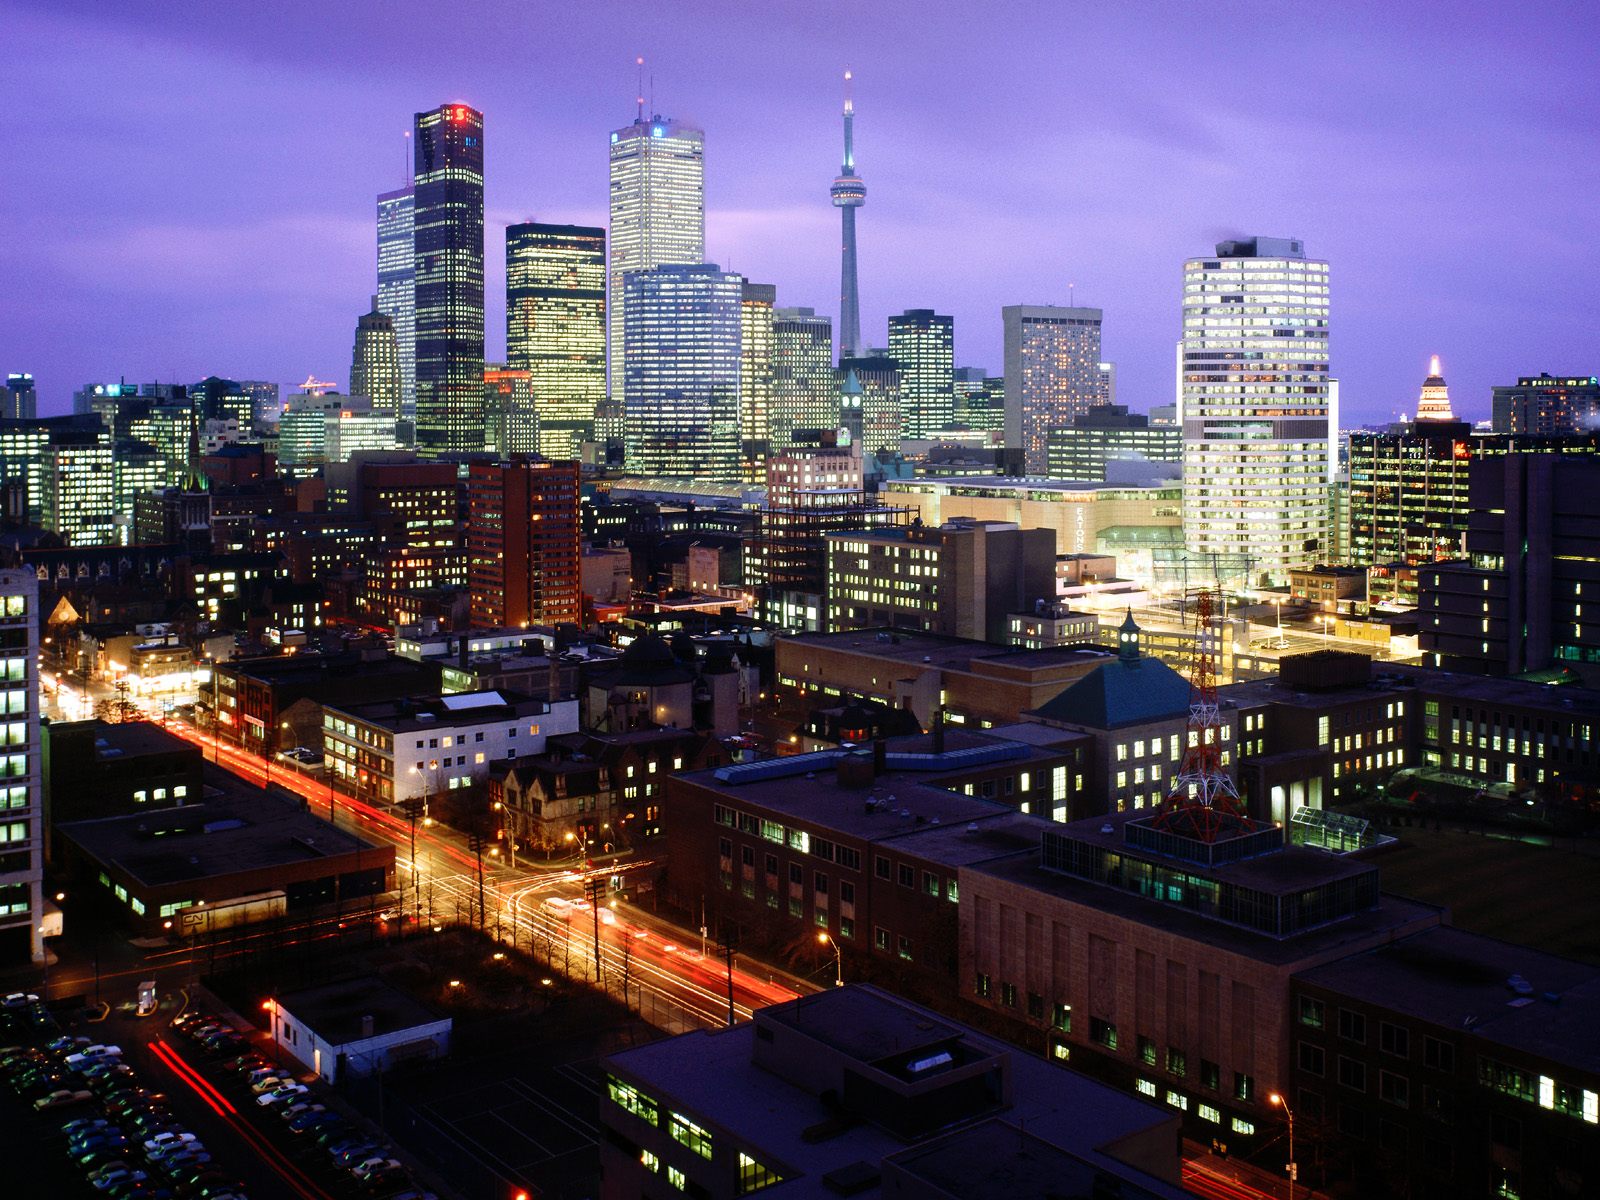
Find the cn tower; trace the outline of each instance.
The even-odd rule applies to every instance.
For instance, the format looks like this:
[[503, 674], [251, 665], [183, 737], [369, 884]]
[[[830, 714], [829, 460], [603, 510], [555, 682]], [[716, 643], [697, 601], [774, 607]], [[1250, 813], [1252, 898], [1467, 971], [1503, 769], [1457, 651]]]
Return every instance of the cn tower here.
[[859, 356], [861, 351], [855, 210], [864, 204], [866, 191], [864, 183], [856, 174], [853, 150], [853, 102], [850, 95], [851, 71], [845, 71], [845, 95], [843, 109], [844, 154], [841, 172], [830, 188], [831, 204], [841, 209], [842, 227], [841, 299], [839, 326], [839, 352], [841, 359]]

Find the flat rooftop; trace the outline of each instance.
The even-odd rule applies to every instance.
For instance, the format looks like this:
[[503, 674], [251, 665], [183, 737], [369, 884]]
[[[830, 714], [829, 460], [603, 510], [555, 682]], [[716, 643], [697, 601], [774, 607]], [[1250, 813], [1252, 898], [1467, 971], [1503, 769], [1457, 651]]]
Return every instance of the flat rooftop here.
[[[1183, 857], [1166, 855], [1126, 840], [1123, 827], [1132, 821], [1149, 822], [1156, 810], [1144, 809], [1094, 817], [1050, 828], [1065, 837], [1143, 860], [1173, 864], [1215, 880], [1281, 896], [1289, 896], [1316, 887], [1370, 873], [1377, 869], [1368, 862], [1309, 848], [1292, 846], [1216, 865], [1198, 866]], [[1252, 820], [1253, 831], [1272, 827], [1268, 824]]]
[[190, 753], [199, 758], [201, 751], [185, 740], [165, 730], [158, 723], [147, 721], [108, 722], [96, 720], [51, 723], [48, 737], [62, 739], [88, 737], [93, 741], [95, 758], [103, 762], [124, 758], [132, 759], [148, 755]]
[[56, 830], [97, 861], [115, 866], [145, 886], [154, 887], [263, 870], [361, 852], [374, 852], [373, 867], [392, 860], [393, 847], [363, 839], [306, 811], [300, 799], [251, 789], [248, 797], [209, 798], [200, 804], [59, 825]]
[[380, 1036], [432, 1024], [444, 1019], [419, 1001], [375, 976], [365, 976], [325, 984], [284, 994], [277, 998], [278, 1007], [300, 1021], [329, 1043], [340, 1045], [361, 1040], [363, 1018], [370, 1017], [373, 1023], [372, 1036]]
[[1097, 646], [1079, 645], [1038, 649], [1019, 649], [976, 640], [919, 631], [869, 629], [828, 633], [801, 633], [779, 639], [779, 644], [788, 643], [885, 658], [918, 666], [961, 670], [979, 661], [986, 667], [1014, 668], [1018, 670], [1036, 670], [1059, 666], [1070, 667], [1112, 658], [1112, 651]]
[[1407, 664], [1384, 663], [1384, 670], [1414, 680], [1419, 688], [1447, 693], [1452, 696], [1488, 703], [1514, 704], [1551, 709], [1563, 708], [1578, 713], [1600, 713], [1600, 690], [1567, 685], [1557, 686], [1516, 679], [1439, 671]]
[[1463, 1031], [1554, 1061], [1600, 1073], [1600, 968], [1451, 927], [1439, 927], [1374, 950], [1300, 973], [1300, 980], [1382, 1007], [1390, 1007], [1448, 1030]]
[[1098, 481], [1068, 481], [1039, 477], [987, 476], [962, 476], [945, 479], [924, 476], [913, 479], [887, 481], [887, 491], [900, 492], [927, 490], [935, 487], [946, 490], [972, 489], [998, 492], [1011, 491], [1062, 493], [1090, 493], [1104, 491], [1129, 492], [1170, 492], [1178, 490], [1177, 482], [1164, 482], [1155, 485], [1115, 484]]
[[892, 1155], [884, 1161], [922, 1185], [928, 1195], [958, 1196], [965, 1200], [1062, 1200], [1066, 1197], [1108, 1196], [1121, 1200], [1154, 1200], [1175, 1195], [1191, 1195], [1162, 1184], [1138, 1185], [1123, 1179], [1108, 1179], [1104, 1167], [1033, 1135], [1017, 1124], [994, 1117]]
[[[624, 1051], [608, 1060], [662, 1100], [759, 1151], [762, 1159], [784, 1171], [781, 1196], [831, 1198], [842, 1194], [826, 1180], [834, 1172], [850, 1173], [862, 1182], [847, 1194], [868, 1197], [881, 1195], [878, 1166], [887, 1156], [908, 1150], [908, 1143], [869, 1122], [843, 1123], [819, 1096], [753, 1064], [756, 1027], [762, 1020], [791, 1026], [865, 1063], [957, 1037], [978, 1055], [1005, 1055], [1013, 1084], [1012, 1103], [999, 1115], [1056, 1148], [1076, 1155], [1119, 1179], [1135, 1181], [1152, 1196], [1177, 1200], [1190, 1194], [1125, 1165], [1101, 1148], [1170, 1123], [1175, 1138], [1178, 1114], [1012, 1048], [873, 988], [858, 985], [763, 1009], [757, 1021], [711, 1032], [698, 1031]], [[940, 1137], [913, 1144], [917, 1149], [936, 1147]], [[820, 1139], [813, 1132], [822, 1126], [832, 1131]], [[805, 1016], [788, 1013], [804, 1007]]]
[[436, 696], [424, 696], [382, 700], [359, 704], [327, 705], [326, 709], [393, 732], [401, 732], [512, 720], [548, 712], [549, 703], [508, 692], [488, 690]]
[[[1200, 915], [1175, 905], [1040, 867], [1038, 854], [1021, 854], [995, 859], [971, 869], [978, 875], [987, 875], [1031, 890], [1043, 904], [1045, 896], [1152, 928], [1264, 964], [1279, 966], [1339, 952], [1342, 947], [1354, 947], [1382, 932], [1415, 929], [1439, 920], [1442, 909], [1384, 893], [1376, 907], [1333, 922], [1279, 938]], [[1335, 857], [1316, 850], [1304, 851], [1331, 859]]]

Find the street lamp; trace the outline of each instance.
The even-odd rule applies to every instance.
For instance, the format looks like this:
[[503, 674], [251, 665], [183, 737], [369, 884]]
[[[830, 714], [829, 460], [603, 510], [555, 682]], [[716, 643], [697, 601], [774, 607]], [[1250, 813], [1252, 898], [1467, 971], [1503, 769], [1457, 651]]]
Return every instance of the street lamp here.
[[818, 932], [817, 937], [819, 944], [831, 946], [835, 957], [836, 969], [835, 987], [842, 987], [844, 983], [842, 976], [842, 955], [837, 942], [826, 932]]
[[1288, 1135], [1288, 1160], [1286, 1167], [1288, 1178], [1288, 1190], [1289, 1200], [1294, 1200], [1297, 1177], [1297, 1165], [1294, 1154], [1293, 1114], [1284, 1097], [1276, 1091], [1268, 1096], [1269, 1101], [1273, 1106], [1282, 1108], [1286, 1116]]

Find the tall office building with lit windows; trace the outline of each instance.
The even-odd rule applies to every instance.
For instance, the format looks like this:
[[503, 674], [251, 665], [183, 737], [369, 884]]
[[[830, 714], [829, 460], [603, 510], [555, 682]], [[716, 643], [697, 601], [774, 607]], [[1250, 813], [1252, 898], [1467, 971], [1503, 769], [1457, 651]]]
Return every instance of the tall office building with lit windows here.
[[539, 415], [539, 452], [553, 459], [578, 458], [582, 443], [594, 438], [595, 409], [605, 400], [606, 233], [602, 228], [529, 222], [506, 227], [507, 363], [511, 369], [527, 371]]
[[741, 314], [740, 434], [743, 480], [748, 483], [765, 483], [766, 465], [772, 451], [772, 418], [775, 285], [744, 282], [742, 290]]
[[7, 376], [5, 390], [0, 395], [0, 417], [7, 419], [34, 419], [37, 415], [37, 394], [34, 376], [30, 373], [14, 373]]
[[0, 808], [4, 808], [5, 838], [0, 844], [0, 967], [45, 961], [43, 874], [44, 819], [40, 783], [40, 750], [38, 660], [38, 580], [33, 568], [0, 570], [0, 629], [4, 636], [3, 667], [8, 731], [7, 774], [0, 792]]
[[634, 123], [610, 133], [609, 178], [610, 182], [609, 347], [609, 382], [612, 398], [626, 404], [625, 335], [626, 274], [667, 264], [696, 264], [704, 262], [704, 133], [700, 130], [657, 115], [645, 119], [642, 100]]
[[373, 296], [371, 311], [359, 317], [354, 341], [350, 374], [350, 395], [367, 397], [371, 402], [371, 412], [395, 421], [401, 416], [402, 388], [397, 339], [393, 318], [379, 309], [379, 297]]
[[739, 422], [743, 278], [711, 264], [676, 264], [627, 273], [624, 283], [624, 325], [626, 460], [630, 473], [649, 476], [688, 477], [710, 481], [737, 482], [741, 477]]
[[832, 319], [807, 307], [773, 309], [772, 388], [770, 434], [775, 454], [789, 448], [797, 431], [835, 429], [839, 427], [838, 385], [833, 366]]
[[377, 310], [391, 317], [394, 327], [400, 377], [402, 413], [408, 417], [414, 416], [416, 395], [415, 352], [414, 237], [414, 186], [409, 185], [377, 196]]
[[1184, 536], [1188, 550], [1213, 562], [1225, 574], [1253, 582], [1286, 582], [1289, 567], [1317, 562], [1328, 550], [1330, 388], [1328, 338], [1329, 296], [1327, 262], [1307, 258], [1300, 240], [1258, 237], [1218, 243], [1215, 255], [1187, 261], [1184, 268], [1181, 408], [1184, 444]]
[[1099, 308], [1015, 305], [1003, 307], [1005, 444], [1024, 475], [1045, 475], [1048, 457], [1047, 436], [1050, 429], [1070, 425], [1073, 419], [1104, 400], [1105, 381], [1100, 371], [1102, 312]]
[[954, 390], [953, 317], [937, 314], [931, 309], [912, 309], [888, 319], [889, 356], [899, 364], [901, 373], [900, 399], [904, 436], [908, 438], [930, 438], [937, 432], [949, 430], [954, 423]]
[[416, 445], [419, 453], [429, 456], [482, 451], [484, 444], [484, 173], [484, 116], [471, 106], [448, 104], [415, 116], [415, 195], [413, 219], [416, 381]]

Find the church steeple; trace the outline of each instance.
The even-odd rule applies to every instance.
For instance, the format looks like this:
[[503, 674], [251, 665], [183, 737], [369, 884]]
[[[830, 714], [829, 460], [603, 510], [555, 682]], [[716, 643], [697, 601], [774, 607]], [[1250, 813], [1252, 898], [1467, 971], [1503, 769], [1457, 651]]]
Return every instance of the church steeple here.
[[1139, 643], [1141, 630], [1133, 618], [1130, 606], [1127, 610], [1124, 622], [1119, 626], [1118, 641], [1118, 659], [1125, 663], [1138, 662], [1141, 656]]

